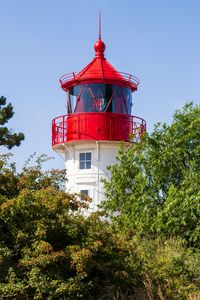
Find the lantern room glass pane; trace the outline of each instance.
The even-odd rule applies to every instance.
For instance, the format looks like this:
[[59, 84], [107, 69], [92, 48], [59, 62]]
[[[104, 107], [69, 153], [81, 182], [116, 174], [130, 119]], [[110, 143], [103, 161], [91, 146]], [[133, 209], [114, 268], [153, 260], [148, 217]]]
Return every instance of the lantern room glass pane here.
[[81, 85], [76, 85], [78, 86], [71, 87], [69, 90], [69, 99], [71, 111], [71, 113], [74, 113], [77, 103], [77, 99], [80, 97], [82, 89]]
[[[109, 103], [112, 97], [112, 85], [110, 84], [104, 84], [98, 83], [100, 84], [90, 84], [89, 87], [91, 92], [93, 96], [93, 101], [97, 112], [103, 112], [108, 111], [108, 109]], [[112, 109], [109, 110], [112, 111]]]
[[132, 96], [131, 90], [125, 87], [118, 86], [118, 85], [99, 83], [95, 83], [93, 84], [88, 84], [78, 85], [69, 89], [69, 98], [71, 110], [71, 113], [90, 112], [109, 112], [125, 114], [131, 114]]
[[76, 112], [93, 112], [94, 110], [93, 104], [93, 100], [92, 95], [89, 89], [89, 85], [83, 85], [83, 88], [80, 99], [77, 106]]
[[113, 112], [118, 113], [127, 114], [131, 114], [132, 100], [132, 95], [131, 91], [127, 88], [123, 87], [115, 86], [115, 88], [113, 92], [112, 104], [113, 108]]
[[72, 113], [74, 111], [76, 103], [76, 96], [72, 95], [70, 95], [70, 106]]
[[130, 89], [123, 87], [121, 89], [123, 95], [125, 99], [127, 110], [129, 115], [130, 113], [131, 115], [132, 103], [132, 93]]
[[125, 104], [124, 102], [124, 98], [121, 92], [121, 88], [117, 86], [116, 86], [113, 92], [112, 105], [113, 103], [113, 112], [118, 113], [127, 113], [126, 110]]

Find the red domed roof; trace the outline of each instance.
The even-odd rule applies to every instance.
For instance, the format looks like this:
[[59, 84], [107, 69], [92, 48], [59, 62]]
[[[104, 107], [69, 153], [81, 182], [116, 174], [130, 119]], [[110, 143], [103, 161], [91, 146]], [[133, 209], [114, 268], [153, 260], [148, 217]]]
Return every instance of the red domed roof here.
[[63, 90], [67, 91], [71, 87], [79, 84], [96, 83], [105, 83], [116, 84], [128, 87], [133, 91], [137, 90], [137, 87], [140, 81], [135, 77], [126, 73], [118, 72], [107, 60], [104, 56], [104, 52], [106, 48], [105, 45], [100, 36], [98, 40], [95, 44], [94, 47], [96, 55], [94, 59], [82, 70], [78, 73], [72, 73], [64, 75], [60, 79], [61, 86]]

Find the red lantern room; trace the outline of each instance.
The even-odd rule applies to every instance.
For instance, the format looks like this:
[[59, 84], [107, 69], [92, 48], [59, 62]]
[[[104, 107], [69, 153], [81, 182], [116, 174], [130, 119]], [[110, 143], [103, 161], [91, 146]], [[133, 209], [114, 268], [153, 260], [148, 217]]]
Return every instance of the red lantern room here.
[[100, 32], [98, 40], [94, 45], [95, 57], [83, 70], [78, 73], [70, 73], [65, 75], [60, 78], [61, 87], [67, 94], [67, 105], [68, 113], [63, 116], [55, 118], [52, 123], [52, 145], [55, 150], [59, 150], [60, 146], [70, 142], [91, 140], [96, 141], [118, 141], [133, 142], [137, 140], [146, 129], [146, 123], [142, 118], [136, 117], [131, 115], [132, 105], [132, 93], [136, 91], [139, 83], [139, 81], [136, 77], [126, 73], [118, 72], [108, 61], [104, 55], [106, 47], [101, 38]]

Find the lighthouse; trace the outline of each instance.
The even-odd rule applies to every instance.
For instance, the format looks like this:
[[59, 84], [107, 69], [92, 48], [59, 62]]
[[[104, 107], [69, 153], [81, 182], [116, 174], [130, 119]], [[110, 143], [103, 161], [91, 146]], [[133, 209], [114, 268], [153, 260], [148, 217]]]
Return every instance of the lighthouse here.
[[67, 113], [52, 120], [52, 149], [59, 153], [63, 154], [67, 176], [66, 189], [68, 192], [85, 194], [92, 198], [90, 209], [95, 211], [104, 198], [104, 187], [101, 179], [110, 179], [110, 171], [106, 168], [110, 165], [116, 163], [116, 157], [122, 141], [126, 148], [138, 141], [145, 130], [146, 132], [146, 122], [142, 118], [132, 115], [132, 95], [138, 88], [139, 81], [135, 76], [125, 73], [119, 72], [109, 63], [104, 54], [106, 47], [101, 37], [101, 27], [99, 22], [99, 33], [97, 42], [94, 45], [95, 56], [91, 62], [83, 69], [79, 72], [70, 73], [62, 76], [60, 80], [61, 87], [67, 95]]

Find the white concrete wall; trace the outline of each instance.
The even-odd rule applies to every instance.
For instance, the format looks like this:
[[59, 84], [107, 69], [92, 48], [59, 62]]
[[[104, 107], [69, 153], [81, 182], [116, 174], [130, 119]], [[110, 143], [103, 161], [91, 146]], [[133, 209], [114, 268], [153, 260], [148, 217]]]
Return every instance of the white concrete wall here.
[[[116, 162], [116, 157], [118, 153], [120, 146], [120, 142], [105, 142], [101, 141], [97, 142], [93, 141], [89, 142], [72, 143], [65, 145], [65, 165], [67, 172], [67, 178], [68, 180], [66, 185], [67, 191], [72, 192], [78, 193], [82, 190], [89, 190], [89, 195], [93, 200], [90, 206], [92, 210], [96, 209], [98, 204], [104, 199], [104, 194], [103, 185], [101, 181], [102, 177], [108, 179], [110, 176], [110, 172], [106, 167], [113, 164]], [[92, 156], [91, 169], [79, 169], [79, 152], [91, 152]]]

